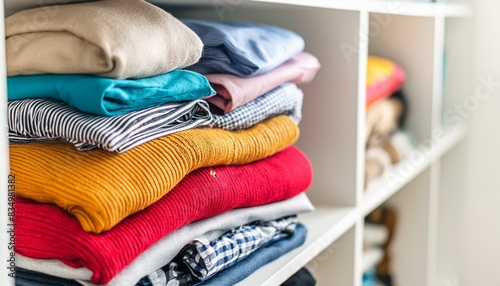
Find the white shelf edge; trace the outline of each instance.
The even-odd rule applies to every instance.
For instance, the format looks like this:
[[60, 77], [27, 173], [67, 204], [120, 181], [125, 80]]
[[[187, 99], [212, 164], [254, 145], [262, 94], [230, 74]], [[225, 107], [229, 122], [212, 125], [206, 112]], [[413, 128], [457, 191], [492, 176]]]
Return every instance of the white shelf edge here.
[[[363, 11], [388, 14], [413, 16], [432, 17], [440, 16], [453, 17], [463, 17], [471, 15], [469, 5], [460, 3], [432, 3], [410, 2], [379, 0], [357, 0], [353, 1], [339, 0], [243, 0], [224, 2], [226, 1], [186, 0], [146, 0], [158, 6], [165, 5], [184, 7], [196, 6], [201, 7], [210, 7], [214, 9], [227, 9], [231, 10], [243, 4], [253, 3], [263, 3], [289, 5], [317, 8], [333, 9], [351, 11]], [[55, 4], [59, 4], [58, 0], [47, 0], [42, 3], [35, 0], [27, 0], [20, 2], [13, 0], [5, 0], [5, 17], [21, 10]], [[73, 0], [70, 2], [86, 2], [90, 0]]]
[[[364, 197], [360, 206], [361, 212], [366, 216], [376, 208], [396, 193], [430, 166], [434, 160], [441, 157], [464, 138], [466, 134], [466, 127], [459, 125], [450, 130], [445, 131], [441, 144], [436, 144], [429, 149], [421, 146], [416, 147], [417, 152], [427, 150], [420, 154], [426, 154], [420, 162], [412, 162], [407, 159], [397, 164], [387, 171], [381, 176], [368, 184]], [[403, 178], [394, 172], [408, 167], [410, 170]], [[411, 153], [416, 155], [418, 153]]]
[[307, 227], [308, 233], [305, 243], [301, 246], [291, 251], [272, 262], [262, 267], [251, 275], [236, 285], [239, 286], [249, 286], [262, 285], [273, 286], [281, 284], [292, 275], [314, 259], [317, 255], [330, 246], [334, 242], [354, 226], [360, 214], [353, 208], [317, 207], [314, 212], [299, 215], [299, 221]]
[[195, 5], [207, 7], [234, 9], [243, 4], [248, 4], [252, 2], [287, 5], [292, 5], [305, 7], [320, 8], [354, 11], [364, 11], [376, 13], [381, 13], [399, 15], [416, 16], [431, 17], [438, 16], [457, 17], [470, 16], [470, 10], [469, 5], [462, 3], [434, 3], [412, 2], [397, 1], [377, 0], [357, 0], [353, 1], [337, 0], [242, 0], [231, 2], [211, 2], [209, 3], [205, 0], [147, 0], [158, 5], [194, 6]]
[[298, 5], [300, 6], [322, 8], [357, 11], [364, 11], [398, 15], [419, 16], [428, 17], [441, 16], [458, 17], [470, 15], [469, 5], [457, 3], [433, 3], [411, 2], [376, 0], [358, 0], [354, 1], [336, 0], [251, 0], [254, 2], [260, 2], [280, 4]]

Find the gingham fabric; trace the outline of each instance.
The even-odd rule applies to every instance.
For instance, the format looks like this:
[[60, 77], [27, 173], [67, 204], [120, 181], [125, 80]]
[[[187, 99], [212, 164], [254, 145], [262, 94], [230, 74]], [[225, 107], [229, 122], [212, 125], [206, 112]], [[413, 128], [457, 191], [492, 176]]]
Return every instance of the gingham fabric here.
[[50, 140], [64, 139], [72, 143], [80, 150], [86, 150], [98, 147], [110, 151], [121, 153], [148, 141], [176, 132], [200, 126], [208, 125], [212, 120], [207, 101], [199, 100], [167, 103], [162, 105], [111, 117], [98, 116], [82, 112], [61, 101], [50, 99], [25, 99], [8, 102], [8, 114], [9, 136], [11, 142], [45, 141]]
[[182, 259], [193, 275], [202, 281], [206, 280], [220, 271], [231, 266], [245, 258], [256, 250], [265, 245], [279, 240], [285, 237], [292, 235], [298, 221], [295, 215], [293, 216], [267, 222], [259, 222], [234, 229], [214, 241], [209, 242], [202, 238], [194, 240], [191, 245], [183, 251]]
[[249, 128], [258, 123], [275, 116], [284, 114], [289, 116], [298, 125], [302, 116], [301, 111], [303, 99], [303, 93], [294, 83], [285, 83], [257, 98], [243, 105], [224, 115], [213, 115], [213, 120], [210, 125], [211, 127], [220, 128], [228, 130], [237, 130]]

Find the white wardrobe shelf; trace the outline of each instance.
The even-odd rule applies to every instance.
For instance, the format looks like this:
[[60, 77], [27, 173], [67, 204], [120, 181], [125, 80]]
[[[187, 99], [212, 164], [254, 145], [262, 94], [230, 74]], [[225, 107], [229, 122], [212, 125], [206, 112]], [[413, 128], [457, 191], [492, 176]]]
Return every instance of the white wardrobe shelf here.
[[369, 0], [358, 0], [354, 1], [336, 0], [252, 0], [255, 2], [259, 2], [285, 4], [298, 5], [308, 7], [326, 8], [333, 9], [359, 11], [363, 11], [379, 13], [385, 13], [401, 15], [418, 16], [446, 16], [450, 17], [459, 16], [467, 16], [470, 12], [468, 6], [460, 3], [429, 3], [405, 1], [391, 1]]
[[440, 138], [439, 142], [430, 147], [425, 144], [417, 147], [407, 159], [395, 165], [384, 173], [383, 175], [373, 180], [368, 185], [365, 192], [363, 200], [360, 206], [361, 211], [365, 217], [376, 208], [399, 191], [431, 165], [434, 160], [440, 158], [462, 140], [466, 134], [466, 128], [460, 124], [456, 126], [448, 129]]
[[384, 175], [378, 178], [368, 185], [363, 201], [358, 208], [339, 208], [323, 206], [317, 207], [315, 211], [299, 216], [300, 221], [308, 228], [308, 237], [303, 245], [261, 268], [241, 282], [236, 285], [241, 286], [269, 285], [278, 285], [312, 260], [320, 253], [329, 247], [334, 247], [333, 243], [349, 230], [354, 227], [357, 221], [361, 220], [372, 211], [399, 191], [431, 165], [434, 160], [444, 155], [464, 138], [466, 134], [465, 126], [457, 126], [440, 136], [440, 142], [429, 149], [427, 146], [418, 146], [415, 150], [420, 151], [425, 150], [425, 156], [415, 162], [406, 160], [394, 166], [389, 172], [404, 168], [408, 170], [402, 177], [389, 181]]

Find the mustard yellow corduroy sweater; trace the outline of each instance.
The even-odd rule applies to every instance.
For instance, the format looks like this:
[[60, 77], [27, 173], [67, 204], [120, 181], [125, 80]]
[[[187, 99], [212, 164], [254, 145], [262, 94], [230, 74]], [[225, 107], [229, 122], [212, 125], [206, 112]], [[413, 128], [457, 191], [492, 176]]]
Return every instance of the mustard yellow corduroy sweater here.
[[40, 202], [57, 204], [77, 218], [85, 231], [98, 233], [108, 230], [126, 217], [152, 204], [172, 189], [188, 173], [201, 167], [235, 164], [244, 164], [267, 157], [294, 143], [299, 134], [298, 127], [286, 116], [277, 116], [246, 130], [233, 132], [212, 128], [193, 129], [180, 132], [148, 142], [124, 153], [118, 154], [98, 149], [86, 152], [77, 151], [74, 146], [60, 142], [50, 142], [19, 144], [11, 144], [10, 149], [11, 172], [16, 175], [16, 194]]

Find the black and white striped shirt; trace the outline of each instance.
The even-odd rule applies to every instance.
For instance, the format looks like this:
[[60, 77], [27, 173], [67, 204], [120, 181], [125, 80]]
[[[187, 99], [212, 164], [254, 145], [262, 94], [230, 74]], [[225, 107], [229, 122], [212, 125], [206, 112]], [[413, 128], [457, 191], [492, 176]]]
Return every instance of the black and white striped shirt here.
[[86, 150], [98, 147], [110, 151], [121, 153], [153, 139], [176, 132], [200, 126], [208, 125], [213, 119], [207, 102], [200, 100], [167, 103], [162, 105], [111, 117], [99, 116], [82, 112], [61, 101], [49, 99], [25, 99], [8, 102], [8, 114], [9, 136], [11, 142], [42, 141], [64, 139], [72, 143], [80, 150]]

